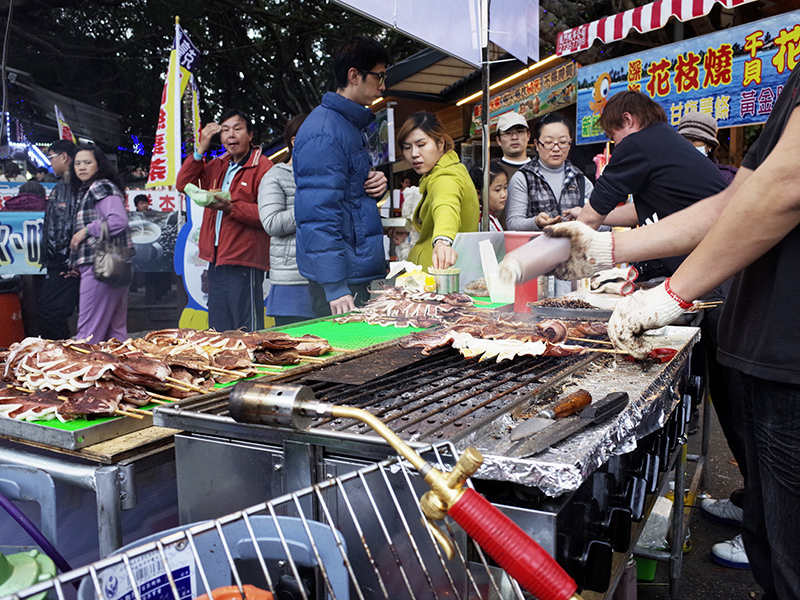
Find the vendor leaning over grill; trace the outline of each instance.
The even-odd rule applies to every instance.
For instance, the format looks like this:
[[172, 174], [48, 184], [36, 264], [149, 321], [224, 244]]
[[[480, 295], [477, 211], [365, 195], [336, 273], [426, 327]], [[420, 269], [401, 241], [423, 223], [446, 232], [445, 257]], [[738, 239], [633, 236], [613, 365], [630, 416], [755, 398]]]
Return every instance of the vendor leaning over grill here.
[[758, 141], [750, 148], [731, 187], [650, 226], [622, 233], [598, 233], [578, 222], [553, 225], [551, 234], [571, 238], [572, 256], [556, 272], [561, 277], [582, 278], [620, 262], [691, 253], [670, 279], [655, 289], [638, 292], [618, 302], [608, 328], [615, 345], [639, 357], [649, 350], [642, 333], [670, 323], [694, 300], [735, 274], [734, 282], [721, 319], [718, 359], [733, 370], [736, 380], [729, 388], [740, 392], [748, 468], [744, 506], [743, 538], [753, 574], [765, 591], [765, 598], [787, 600], [800, 598], [800, 480], [800, 442], [800, 314], [796, 306], [800, 288], [800, 170], [796, 164], [800, 146], [800, 65], [789, 76]]
[[[700, 200], [721, 191], [727, 183], [713, 163], [699, 154], [692, 145], [672, 128], [662, 107], [643, 93], [635, 91], [623, 91], [613, 96], [608, 102], [598, 122], [615, 145], [610, 161], [596, 183], [589, 200], [578, 215], [578, 220], [596, 229], [602, 224], [614, 226], [641, 226], [651, 224]], [[685, 257], [667, 255], [636, 265], [640, 272], [639, 281], [671, 275]], [[633, 202], [618, 207], [632, 195]]]

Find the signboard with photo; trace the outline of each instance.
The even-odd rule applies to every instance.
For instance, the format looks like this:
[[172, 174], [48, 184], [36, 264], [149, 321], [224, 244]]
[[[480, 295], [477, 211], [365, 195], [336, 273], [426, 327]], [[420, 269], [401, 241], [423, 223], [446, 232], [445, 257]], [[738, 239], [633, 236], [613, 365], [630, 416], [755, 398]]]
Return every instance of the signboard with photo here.
[[[498, 118], [501, 114], [509, 112], [517, 112], [521, 114], [529, 121], [576, 103], [576, 66], [574, 62], [569, 62], [535, 77], [516, 86], [491, 97], [489, 101], [490, 126], [495, 126]], [[472, 120], [472, 134], [480, 130], [482, 109], [480, 102], [473, 107]]]
[[[174, 268], [173, 264], [176, 238], [182, 223], [179, 212], [167, 212], [148, 211], [128, 213], [131, 235], [136, 252], [133, 260], [135, 272], [173, 272]], [[33, 274], [41, 274], [41, 242], [44, 219], [44, 212], [0, 211], [0, 275]]]
[[376, 113], [376, 118], [366, 129], [367, 142], [372, 166], [375, 167], [389, 163], [393, 163], [396, 159], [395, 140], [394, 115], [393, 108], [389, 107]]

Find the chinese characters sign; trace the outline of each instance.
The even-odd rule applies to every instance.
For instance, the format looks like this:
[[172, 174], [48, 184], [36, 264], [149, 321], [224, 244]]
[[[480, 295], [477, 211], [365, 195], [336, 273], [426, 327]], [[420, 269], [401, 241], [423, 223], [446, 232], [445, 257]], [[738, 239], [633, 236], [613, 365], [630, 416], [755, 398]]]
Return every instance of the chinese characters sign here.
[[[500, 114], [512, 111], [522, 114], [528, 121], [576, 102], [576, 66], [574, 62], [569, 62], [491, 97], [489, 101], [490, 126], [494, 126]], [[479, 103], [473, 107], [473, 127], [479, 129], [481, 118], [481, 104]]]
[[789, 74], [800, 59], [800, 10], [771, 18], [625, 57], [578, 69], [577, 143], [605, 142], [607, 138], [597, 122], [608, 99], [619, 91], [636, 90], [647, 94], [663, 107], [671, 124], [676, 126], [685, 113], [698, 111], [707, 113], [716, 118], [720, 127], [760, 124], [766, 121]]

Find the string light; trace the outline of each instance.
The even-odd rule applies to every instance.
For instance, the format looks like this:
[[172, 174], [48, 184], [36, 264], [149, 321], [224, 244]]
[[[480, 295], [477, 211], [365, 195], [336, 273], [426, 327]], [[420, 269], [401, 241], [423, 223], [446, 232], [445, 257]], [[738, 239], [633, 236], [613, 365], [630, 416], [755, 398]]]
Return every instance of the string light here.
[[[551, 56], [524, 69], [500, 81], [490, 85], [489, 89], [490, 91], [498, 87], [510, 82], [550, 63], [559, 58], [558, 55], [551, 55]], [[479, 91], [457, 102], [455, 106], [460, 106], [473, 100], [478, 98], [482, 95], [482, 91]]]

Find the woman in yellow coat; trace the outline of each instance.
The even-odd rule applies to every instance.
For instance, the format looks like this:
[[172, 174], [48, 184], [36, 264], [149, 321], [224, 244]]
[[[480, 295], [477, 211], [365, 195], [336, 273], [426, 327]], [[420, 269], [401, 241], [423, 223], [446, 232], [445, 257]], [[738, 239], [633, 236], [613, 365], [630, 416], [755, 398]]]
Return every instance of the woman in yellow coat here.
[[417, 174], [422, 175], [419, 190], [422, 197], [413, 215], [413, 225], [421, 234], [407, 259], [426, 268], [445, 269], [450, 267], [456, 262], [457, 254], [451, 246], [458, 232], [474, 232], [478, 230], [480, 208], [477, 193], [467, 170], [455, 152], [452, 138], [445, 132], [439, 119], [430, 112], [417, 112], [410, 116], [399, 131], [398, 141], [405, 159]]

